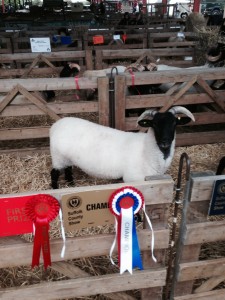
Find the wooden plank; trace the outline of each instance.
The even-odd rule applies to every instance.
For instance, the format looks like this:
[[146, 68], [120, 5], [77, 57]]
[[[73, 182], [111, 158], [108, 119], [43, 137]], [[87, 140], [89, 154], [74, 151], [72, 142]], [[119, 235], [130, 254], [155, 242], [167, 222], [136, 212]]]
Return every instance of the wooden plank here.
[[[158, 205], [163, 204], [170, 203], [174, 200], [171, 197], [173, 190], [174, 186], [174, 182], [171, 177], [172, 176], [167, 175], [158, 176], [150, 177], [148, 181], [138, 182], [132, 182], [132, 185], [138, 189], [142, 192], [145, 200], [145, 205], [153, 205], [157, 204]], [[49, 189], [43, 192], [49, 194], [59, 199], [64, 194], [88, 191], [92, 191], [93, 193], [101, 191], [112, 190], [118, 189], [131, 184], [131, 183], [118, 183], [116, 184], [99, 185], [93, 186], [84, 186], [73, 188], [68, 188], [56, 190]], [[29, 192], [28, 195], [36, 195], [36, 192]], [[4, 195], [0, 194], [0, 199], [10, 195]], [[24, 193], [19, 193], [18, 195], [24, 195]], [[162, 188], [163, 185], [163, 190]], [[16, 195], [11, 195], [14, 196]], [[1, 238], [0, 241], [1, 243]]]
[[225, 258], [221, 258], [217, 259], [208, 260], [193, 262], [181, 263], [179, 269], [179, 273], [177, 279], [179, 281], [185, 281], [198, 279], [217, 276], [224, 274], [225, 268]]
[[[195, 118], [195, 122], [188, 123], [190, 124], [190, 126], [194, 124], [195, 126], [198, 125], [199, 125], [220, 124], [225, 123], [225, 114], [218, 114], [215, 112], [204, 112], [200, 113], [194, 113]], [[135, 130], [136, 128], [136, 123], [137, 117], [130, 117], [125, 119], [125, 130]], [[141, 107], [141, 104], [139, 104], [139, 107]], [[148, 107], [146, 106], [142, 105], [144, 106], [142, 107]], [[195, 132], [192, 133], [195, 134]], [[179, 134], [182, 135], [182, 133]]]
[[[99, 103], [96, 101], [76, 101], [78, 102], [56, 103], [48, 103], [46, 104], [48, 108], [55, 112], [55, 114], [67, 114], [71, 113], [88, 112], [98, 112], [99, 108]], [[27, 104], [23, 102], [24, 105], [18, 105], [10, 104], [12, 105], [6, 107], [0, 114], [2, 117], [17, 116], [43, 115], [46, 113], [42, 111], [39, 108], [32, 104]], [[17, 99], [20, 101], [21, 97]], [[74, 97], [73, 95], [73, 99], [74, 101]], [[23, 98], [22, 101], [24, 100]]]
[[197, 81], [200, 86], [211, 96], [216, 103], [222, 110], [223, 111], [225, 111], [225, 102], [221, 99], [219, 99], [217, 95], [209, 86], [201, 77], [198, 77]]
[[[26, 79], [1, 79], [0, 82], [0, 88], [2, 93], [11, 91], [12, 88], [18, 84], [25, 87], [29, 91], [33, 91], [54, 90], [71, 90], [76, 89], [76, 84], [75, 86], [74, 78], [38, 78], [32, 79], [34, 78], [30, 78]], [[88, 78], [81, 77], [80, 79], [79, 77], [79, 86], [81, 90], [84, 89], [91, 88], [89, 89], [96, 88], [97, 88], [97, 79], [96, 77], [90, 78], [92, 79]]]
[[2, 112], [7, 106], [11, 102], [18, 92], [18, 86], [14, 86], [16, 87], [13, 87], [11, 91], [4, 97], [0, 104], [0, 112]]
[[224, 181], [225, 177], [224, 175], [210, 176], [199, 177], [197, 173], [197, 176], [192, 176], [192, 183], [193, 187], [190, 200], [191, 202], [206, 201], [204, 200], [210, 201], [212, 193], [212, 190], [215, 180], [223, 179]]
[[86, 69], [89, 70], [93, 70], [94, 68], [93, 58], [92, 54], [92, 50], [85, 50], [85, 61]]
[[[58, 239], [51, 240], [51, 258], [52, 262], [89, 257], [94, 256], [108, 255], [114, 239], [116, 234], [101, 234], [99, 235], [92, 235], [79, 237], [69, 238], [66, 239], [66, 249], [64, 258], [60, 257], [61, 250], [63, 245], [63, 241]], [[31, 264], [32, 255], [33, 247], [33, 243], [29, 243], [19, 238], [10, 237], [8, 238], [1, 238], [0, 245], [0, 253], [2, 258], [0, 262], [0, 268], [12, 267]], [[155, 249], [163, 249], [167, 248], [169, 240], [169, 229], [159, 230], [155, 230]], [[150, 252], [151, 244], [151, 231], [148, 229], [138, 232], [138, 237], [140, 245], [140, 249], [143, 251], [145, 250]], [[117, 249], [115, 249], [115, 254], [117, 253]]]
[[[54, 75], [55, 73], [59, 74], [62, 69], [62, 67], [55, 67], [56, 71], [55, 72], [52, 68], [46, 67], [38, 67], [40, 68], [35, 68], [30, 71], [30, 76], [35, 75], [42, 75], [42, 77], [46, 76], [47, 75]], [[10, 78], [15, 77], [21, 77], [24, 73], [24, 68], [20, 69], [1, 69], [1, 78], [6, 78], [6, 77]]]
[[50, 127], [27, 127], [22, 128], [14, 128], [0, 129], [0, 140], [18, 140], [25, 139], [42, 138], [49, 137], [49, 129]]
[[197, 224], [187, 224], [186, 227], [186, 232], [184, 236], [184, 245], [198, 244], [201, 243], [214, 242], [225, 239], [225, 221], [215, 221], [213, 222], [205, 222]]
[[109, 112], [109, 79], [108, 77], [104, 77], [102, 78], [98, 78], [98, 94], [99, 112], [99, 124], [106, 126], [109, 126], [109, 117], [110, 119]]
[[101, 293], [106, 293], [117, 292], [127, 290], [131, 290], [148, 287], [161, 286], [165, 285], [165, 281], [166, 269], [161, 269], [159, 270], [153, 270], [135, 271], [132, 276], [129, 274], [117, 274], [98, 276], [89, 278], [73, 279], [60, 281], [56, 282], [35, 284], [31, 286], [26, 287], [12, 288], [5, 290], [0, 290], [0, 296], [2, 300], [16, 299], [24, 299], [22, 300], [31, 299], [34, 294], [36, 299], [42, 299], [49, 300], [84, 296], [95, 295]]
[[[52, 269], [70, 278], [76, 278], [91, 277], [91, 275], [86, 272], [75, 266], [70, 263], [66, 262], [56, 262], [52, 264], [51, 269]], [[124, 292], [119, 292], [121, 293], [111, 293], [103, 294], [105, 298], [113, 300], [119, 300], [117, 299], [124, 300], [133, 300], [137, 299], [133, 297]]]
[[102, 50], [96, 50], [95, 53], [96, 53], [95, 56], [95, 69], [97, 70], [101, 70], [103, 67], [103, 61]]
[[[197, 80], [197, 76], [193, 76], [188, 82], [186, 82], [184, 86], [167, 102], [168, 103], [164, 105], [160, 110], [160, 112], [164, 112], [168, 110], [171, 106], [173, 106], [182, 95], [189, 90], [196, 81]], [[173, 87], [172, 88], [173, 90]]]
[[126, 58], [133, 58], [138, 57], [143, 54], [147, 50], [149, 55], [157, 57], [166, 56], [190, 56], [194, 53], [192, 48], [189, 49], [185, 48], [186, 49], [178, 48], [173, 48], [173, 53], [169, 48], [167, 49], [155, 48], [153, 49], [133, 49], [113, 50], [102, 50], [102, 54], [105, 60], [106, 59]]
[[222, 143], [224, 143], [225, 141], [225, 132], [223, 131], [212, 131], [210, 132], [203, 132], [187, 133], [177, 134], [176, 139], [176, 146], [188, 146], [205, 144]]
[[115, 77], [115, 114], [116, 118], [115, 123], [115, 128], [122, 130], [124, 130], [125, 126], [125, 84], [126, 80], [125, 76], [121, 75], [119, 75]]
[[[189, 81], [196, 75], [200, 75], [205, 80], [214, 80], [224, 78], [225, 74], [225, 70], [222, 68], [214, 68], [212, 72], [212, 68], [206, 69], [196, 68], [198, 69], [183, 69], [171, 71], [145, 72], [139, 73], [135, 73], [135, 84], [153, 84], [173, 82], [184, 82]], [[29, 90], [57, 90], [62, 89], [66, 90], [75, 88], [74, 79], [72, 78], [48, 78], [46, 83], [46, 78], [37, 78], [33, 79], [29, 78], [30, 79], [2, 79], [0, 82], [0, 86], [1, 92], [8, 92], [11, 88], [17, 84], [24, 86]], [[79, 80], [79, 84], [81, 89], [92, 88], [97, 88], [97, 78], [90, 79], [81, 77]], [[126, 85], [128, 86], [132, 85], [132, 78], [129, 74], [125, 74], [126, 78]], [[140, 57], [140, 54], [137, 56]]]
[[24, 78], [30, 73], [34, 66], [36, 66], [39, 61], [41, 57], [41, 54], [39, 54], [33, 61], [29, 67], [30, 68], [25, 69], [25, 70], [22, 76], [20, 77], [23, 78]]
[[[53, 61], [71, 60], [75, 60], [78, 58], [85, 58], [85, 51], [81, 50], [83, 51], [61, 51], [57, 52], [45, 53], [45, 56], [48, 60]], [[1, 54], [0, 58], [0, 62], [4, 63], [5, 62], [18, 61], [23, 62], [32, 61], [40, 54], [34, 53], [15, 53], [13, 54]]]
[[62, 261], [58, 261], [60, 262], [53, 262], [51, 266], [51, 270], [52, 269], [62, 274], [67, 277], [75, 279], [75, 278], [90, 277], [91, 275], [72, 264], [68, 262]]
[[45, 62], [45, 64], [51, 68], [53, 72], [59, 75], [59, 72], [57, 68], [42, 54], [39, 55], [35, 58], [27, 70], [26, 68], [22, 76], [20, 77], [23, 78], [24, 78], [29, 75], [35, 66], [41, 61]]
[[[152, 95], [153, 94], [145, 95], [130, 95], [126, 97], [126, 107], [127, 109], [144, 107], [150, 107], [148, 108], [155, 107], [160, 107], [166, 104], [168, 98], [167, 97], [166, 98], [164, 93], [160, 94], [156, 94]], [[177, 101], [177, 105], [181, 105], [196, 104], [196, 105], [203, 104], [212, 103], [214, 102], [208, 94], [200, 92], [202, 93], [193, 93], [189, 94], [189, 93], [185, 94]], [[218, 96], [221, 98], [225, 98], [225, 91], [223, 90], [222, 90], [217, 92]], [[205, 115], [209, 112], [204, 112], [204, 116]], [[198, 113], [195, 113], [196, 118], [198, 115]], [[215, 112], [211, 112], [212, 114]]]
[[42, 147], [34, 148], [36, 147], [31, 147], [29, 148], [20, 148], [8, 149], [0, 150], [0, 155], [9, 155], [17, 157], [20, 157], [33, 156], [37, 154], [43, 154], [50, 155], [50, 152], [49, 147]]
[[216, 290], [208, 292], [198, 294], [194, 294], [183, 296], [174, 297], [174, 300], [220, 300], [225, 299], [225, 289], [219, 289], [221, 290]]
[[[169, 47], [194, 47], [196, 44], [196, 42], [192, 41], [185, 41], [183, 42], [154, 42], [151, 44], [152, 48]], [[172, 53], [171, 55], [173, 55]]]
[[199, 293], [207, 292], [210, 291], [216, 287], [222, 282], [225, 280], [225, 276], [224, 274], [220, 276], [215, 276], [211, 278], [210, 278], [203, 283], [197, 288], [194, 290], [194, 294]]
[[48, 107], [46, 102], [41, 98], [39, 94], [32, 94], [27, 91], [23, 86], [18, 86], [18, 91], [22, 94], [28, 99], [41, 110], [46, 114], [50, 116], [55, 121], [60, 119], [60, 117], [53, 111]]

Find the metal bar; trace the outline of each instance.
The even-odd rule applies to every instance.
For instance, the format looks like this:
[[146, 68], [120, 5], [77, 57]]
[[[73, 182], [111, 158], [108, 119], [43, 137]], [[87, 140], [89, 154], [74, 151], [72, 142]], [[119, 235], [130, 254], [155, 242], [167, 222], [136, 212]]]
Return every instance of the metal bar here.
[[109, 84], [109, 106], [110, 122], [110, 127], [115, 128], [115, 88], [113, 72], [114, 70], [116, 71], [116, 75], [118, 75], [118, 71], [117, 67], [113, 67], [111, 70]]
[[190, 161], [188, 156], [186, 153], [182, 153], [181, 157], [180, 158], [178, 174], [177, 181], [175, 199], [174, 205], [173, 222], [171, 232], [171, 239], [169, 251], [168, 265], [166, 283], [164, 297], [165, 300], [169, 300], [170, 294], [171, 276], [173, 268], [173, 264], [175, 256], [176, 232], [177, 230], [177, 218], [180, 205], [183, 201], [180, 201], [180, 195], [182, 186], [183, 174], [183, 170], [184, 160], [186, 164], [185, 175], [185, 181], [187, 182], [189, 181], [190, 173]]

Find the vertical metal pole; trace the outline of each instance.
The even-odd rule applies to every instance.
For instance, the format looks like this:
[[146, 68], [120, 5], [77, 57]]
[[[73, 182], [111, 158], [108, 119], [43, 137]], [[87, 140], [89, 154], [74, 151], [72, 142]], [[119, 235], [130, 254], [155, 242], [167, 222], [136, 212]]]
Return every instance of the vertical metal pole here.
[[114, 69], [116, 71], [116, 75], [118, 75], [118, 69], [115, 67], [114, 66], [111, 70], [109, 82], [109, 109], [110, 119], [109, 117], [110, 123], [110, 127], [115, 128], [115, 93], [114, 78], [113, 73]]
[[190, 174], [190, 161], [188, 156], [186, 153], [182, 153], [181, 157], [180, 158], [178, 174], [175, 198], [174, 211], [172, 228], [171, 235], [171, 241], [169, 251], [168, 265], [166, 283], [165, 291], [164, 296], [164, 300], [166, 300], [170, 299], [170, 292], [171, 276], [173, 268], [174, 262], [175, 252], [176, 230], [177, 232], [177, 218], [180, 204], [183, 202], [179, 200], [180, 196], [182, 181], [184, 159], [186, 162], [185, 178], [186, 184], [189, 180]]

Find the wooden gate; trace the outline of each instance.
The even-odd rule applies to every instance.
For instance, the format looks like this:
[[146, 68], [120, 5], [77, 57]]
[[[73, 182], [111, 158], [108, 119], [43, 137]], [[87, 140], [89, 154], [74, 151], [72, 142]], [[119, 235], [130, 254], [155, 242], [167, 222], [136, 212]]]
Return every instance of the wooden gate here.
[[[170, 176], [166, 176], [156, 178], [152, 178], [147, 181], [136, 183], [131, 185], [141, 191], [144, 197], [146, 206], [146, 211], [151, 220], [154, 231], [155, 241], [155, 248], [154, 253], [157, 259], [157, 263], [152, 261], [151, 242], [152, 233], [146, 221], [138, 230], [138, 238], [143, 257], [144, 270], [134, 270], [132, 275], [128, 273], [119, 274], [119, 269], [115, 269], [115, 274], [104, 274], [96, 276], [92, 276], [77, 267], [72, 260], [97, 256], [104, 256], [109, 254], [115, 235], [115, 233], [111, 233], [66, 237], [66, 249], [64, 259], [60, 254], [63, 243], [62, 239], [51, 239], [51, 245], [52, 269], [67, 277], [67, 279], [53, 282], [41, 282], [33, 285], [10, 288], [0, 289], [0, 296], [2, 300], [16, 299], [31, 299], [35, 294], [35, 299], [61, 299], [93, 295], [102, 294], [109, 299], [125, 299], [134, 300], [137, 298], [125, 293], [125, 291], [141, 289], [142, 299], [151, 300], [162, 299], [162, 289], [166, 281], [165, 251], [168, 247], [169, 243], [169, 230], [168, 225], [169, 207], [173, 199], [173, 191], [174, 183]], [[19, 236], [14, 237], [0, 238], [0, 268], [5, 268], [30, 265], [32, 256], [33, 243], [27, 242]], [[97, 197], [98, 202], [107, 202], [112, 192], [127, 185], [123, 184], [112, 184], [110, 185], [72, 188], [68, 189], [42, 191], [41, 193], [53, 195], [61, 202], [63, 196], [74, 195], [79, 195], [84, 203], [89, 204], [85, 194], [90, 191], [93, 197]], [[0, 200], [5, 197], [9, 197], [9, 195], [1, 195]], [[18, 194], [15, 196], [22, 196]]]
[[[224, 142], [225, 134], [223, 127], [225, 120], [225, 90], [213, 90], [208, 83], [225, 78], [225, 73], [224, 68], [196, 68], [192, 69], [182, 69], [166, 71], [144, 72], [136, 72], [132, 74], [122, 75], [115, 76], [115, 114], [116, 118], [115, 123], [117, 129], [126, 130], [137, 130], [137, 126], [136, 122], [137, 116], [132, 116], [132, 112], [137, 113], [139, 109], [150, 108], [154, 108], [158, 109], [162, 112], [167, 110], [174, 105], [182, 105], [186, 106], [190, 105], [196, 120], [183, 127], [183, 130], [178, 129], [177, 139], [176, 141], [178, 146], [220, 142]], [[169, 84], [169, 88], [166, 92], [147, 94], [143, 94], [129, 95], [127, 91], [129, 86], [134, 86], [138, 90], [138, 86], [148, 85], [150, 89], [153, 85]], [[217, 124], [221, 124], [221, 128], [215, 129]], [[128, 109], [131, 113], [129, 116], [125, 113]]]
[[220, 210], [224, 204], [221, 198], [225, 199], [224, 194], [225, 175], [216, 176], [211, 172], [205, 173], [192, 173], [190, 181], [188, 186], [187, 184], [184, 200], [183, 212], [179, 239], [177, 244], [176, 255], [175, 270], [173, 278], [172, 290], [170, 299], [173, 300], [221, 300], [225, 298], [225, 292], [224, 285], [221, 285], [219, 289], [216, 289], [219, 284], [225, 281], [225, 258], [214, 254], [212, 249], [211, 256], [198, 259], [202, 248], [207, 244], [209, 249], [213, 244], [215, 250], [215, 243], [219, 241], [224, 245], [225, 237], [225, 222], [224, 217], [208, 217], [209, 206], [213, 191], [214, 185], [217, 180], [223, 180], [222, 189], [222, 193], [218, 195], [221, 205], [217, 205], [216, 209]]

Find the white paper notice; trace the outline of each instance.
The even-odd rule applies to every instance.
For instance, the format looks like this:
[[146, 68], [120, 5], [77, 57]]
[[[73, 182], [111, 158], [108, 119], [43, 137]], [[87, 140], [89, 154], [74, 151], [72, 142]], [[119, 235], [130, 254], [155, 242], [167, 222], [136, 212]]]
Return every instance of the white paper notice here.
[[45, 38], [30, 38], [31, 47], [31, 51], [34, 52], [51, 52], [51, 48], [50, 39], [49, 37]]

